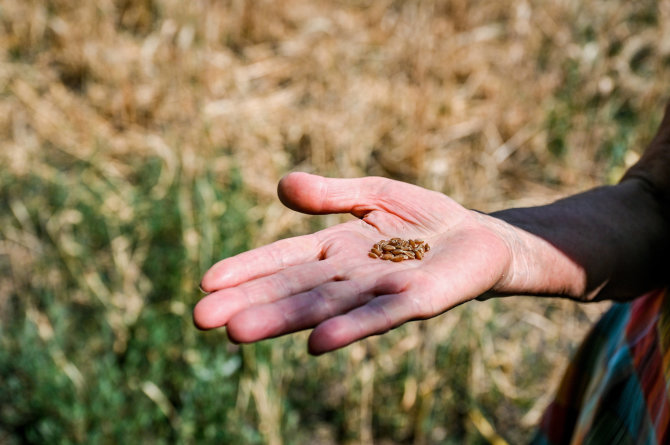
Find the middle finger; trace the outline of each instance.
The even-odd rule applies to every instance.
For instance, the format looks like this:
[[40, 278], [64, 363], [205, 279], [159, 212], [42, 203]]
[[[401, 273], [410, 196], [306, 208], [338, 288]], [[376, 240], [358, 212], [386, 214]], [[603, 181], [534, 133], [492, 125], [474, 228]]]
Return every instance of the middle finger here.
[[269, 303], [300, 293], [337, 278], [338, 270], [330, 260], [322, 260], [290, 267], [273, 274], [250, 281], [238, 286], [217, 291], [206, 296], [197, 304], [194, 310], [194, 317], [197, 321], [199, 329], [209, 329], [224, 326], [235, 314], [252, 306]]
[[240, 312], [231, 319], [227, 327], [227, 331], [230, 338], [237, 342], [252, 342], [293, 332], [312, 327], [327, 319], [347, 312], [366, 303], [374, 297], [374, 282], [376, 278], [362, 279], [328, 282], [302, 293], [270, 303], [252, 307]]

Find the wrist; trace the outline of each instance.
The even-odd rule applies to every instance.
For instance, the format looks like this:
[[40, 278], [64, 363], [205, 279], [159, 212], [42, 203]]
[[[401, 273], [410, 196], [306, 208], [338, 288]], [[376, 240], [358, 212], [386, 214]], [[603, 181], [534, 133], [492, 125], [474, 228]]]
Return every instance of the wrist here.
[[503, 219], [494, 217], [510, 252], [507, 270], [501, 278], [493, 287], [491, 291], [498, 295], [534, 295], [561, 296], [576, 299], [589, 299], [590, 295], [586, 295], [587, 279], [586, 273], [581, 266], [560, 249], [545, 239], [528, 231], [507, 222]]
[[491, 215], [513, 226], [505, 236], [511, 246], [512, 257], [508, 277], [495, 287], [499, 292], [565, 296], [584, 301], [599, 299], [629, 300], [668, 281], [667, 272], [669, 265], [666, 253], [670, 247], [670, 233], [668, 220], [664, 217], [663, 206], [643, 182], [631, 179], [614, 186], [599, 187], [543, 206], [504, 210]]

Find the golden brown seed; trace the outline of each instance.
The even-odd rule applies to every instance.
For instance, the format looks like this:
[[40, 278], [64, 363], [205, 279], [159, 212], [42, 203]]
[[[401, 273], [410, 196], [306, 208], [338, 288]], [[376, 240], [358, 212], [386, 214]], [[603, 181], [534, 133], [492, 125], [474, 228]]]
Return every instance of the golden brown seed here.
[[409, 259], [415, 259], [422, 260], [426, 253], [430, 250], [430, 246], [424, 241], [416, 239], [405, 240], [396, 237], [388, 240], [380, 240], [370, 249], [369, 256], [372, 258], [379, 258], [383, 260], [391, 260], [395, 262], [399, 262]]

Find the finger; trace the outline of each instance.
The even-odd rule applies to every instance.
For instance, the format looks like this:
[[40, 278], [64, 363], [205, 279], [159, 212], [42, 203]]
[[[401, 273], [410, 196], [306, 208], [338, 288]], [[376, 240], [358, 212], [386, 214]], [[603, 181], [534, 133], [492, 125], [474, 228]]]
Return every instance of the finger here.
[[223, 326], [236, 314], [243, 310], [253, 306], [272, 302], [313, 288], [336, 278], [337, 270], [328, 260], [324, 260], [290, 267], [276, 273], [247, 282], [235, 287], [223, 289], [212, 293], [200, 300], [194, 309], [193, 318], [195, 325], [201, 329], [210, 329]]
[[228, 287], [232, 287], [251, 280], [274, 273], [288, 267], [316, 260], [321, 256], [321, 245], [315, 234], [281, 240], [273, 243], [220, 261], [211, 267], [205, 274], [200, 285], [203, 291], [211, 292]]
[[383, 295], [375, 298], [366, 304], [353, 310], [348, 313], [328, 319], [314, 329], [309, 338], [309, 350], [311, 354], [320, 354], [340, 348], [361, 339], [372, 335], [384, 333], [397, 326], [409, 320], [420, 318], [421, 311], [417, 304], [417, 299], [412, 297], [410, 292], [397, 294]]
[[309, 338], [309, 351], [313, 354], [319, 354], [343, 347], [355, 341], [372, 335], [384, 333], [410, 320], [423, 319], [440, 314], [462, 301], [456, 298], [460, 289], [455, 288], [444, 289], [444, 284], [450, 282], [448, 274], [436, 275], [423, 268], [407, 270], [385, 275], [378, 280], [373, 290], [374, 294], [379, 295], [366, 304], [348, 312], [325, 321], [316, 327]]
[[[382, 210], [415, 224], [421, 222], [432, 221], [442, 226], [444, 216], [461, 208], [441, 194], [414, 185], [379, 177], [369, 177], [348, 179], [328, 178], [295, 171], [282, 178], [278, 187], [278, 194], [281, 201], [291, 209], [310, 214], [341, 213], [351, 213], [358, 217], [362, 217], [375, 210]], [[431, 212], [425, 212], [426, 202], [431, 202]]]
[[287, 175], [281, 180], [278, 186], [278, 194], [281, 201], [289, 208], [308, 214], [351, 213], [357, 216], [361, 216], [372, 210], [384, 208], [384, 203], [388, 201], [389, 197], [396, 196], [400, 191], [407, 192], [411, 190], [417, 192], [423, 189], [407, 184], [380, 177], [368, 177], [347, 179], [322, 177], [301, 172], [295, 172]]
[[227, 331], [230, 338], [238, 343], [252, 342], [293, 332], [312, 327], [329, 318], [346, 312], [367, 302], [374, 296], [371, 285], [367, 284], [362, 280], [346, 280], [326, 283], [300, 294], [268, 304], [250, 308], [239, 313], [232, 318], [228, 324]]
[[384, 179], [373, 177], [350, 179], [327, 178], [300, 172], [287, 174], [279, 183], [278, 188], [279, 199], [288, 207], [304, 213], [315, 214], [352, 212], [356, 207], [369, 205]]

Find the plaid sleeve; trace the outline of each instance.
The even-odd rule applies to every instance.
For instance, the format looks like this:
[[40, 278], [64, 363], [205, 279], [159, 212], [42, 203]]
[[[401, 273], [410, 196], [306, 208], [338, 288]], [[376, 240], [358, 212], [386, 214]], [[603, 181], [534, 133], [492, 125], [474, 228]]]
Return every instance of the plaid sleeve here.
[[670, 377], [670, 294], [666, 288], [647, 294], [629, 303], [614, 304], [595, 326], [586, 338], [568, 368], [554, 400], [547, 409], [532, 444], [670, 444], [670, 405], [668, 401], [668, 384]]

